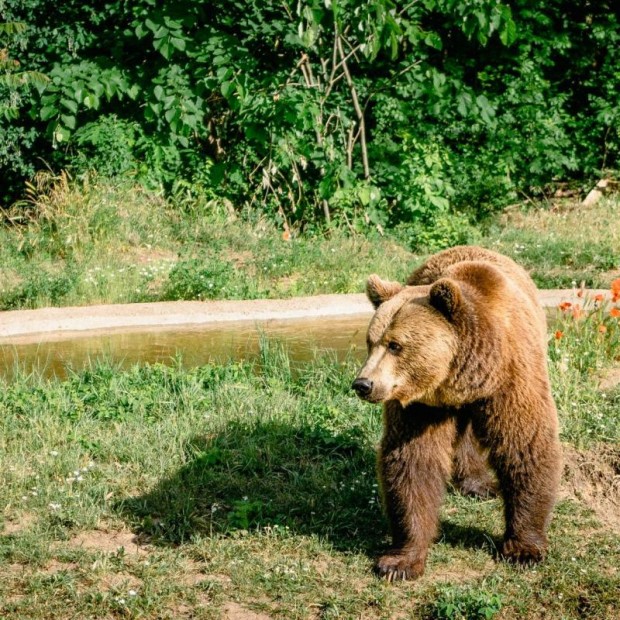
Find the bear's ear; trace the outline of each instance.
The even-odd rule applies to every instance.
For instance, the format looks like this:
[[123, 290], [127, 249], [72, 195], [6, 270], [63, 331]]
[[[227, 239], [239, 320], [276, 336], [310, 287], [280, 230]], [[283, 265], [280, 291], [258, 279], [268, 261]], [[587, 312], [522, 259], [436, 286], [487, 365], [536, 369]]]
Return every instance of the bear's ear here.
[[430, 300], [430, 304], [448, 318], [452, 317], [458, 309], [462, 303], [462, 292], [457, 282], [448, 278], [444, 278], [435, 282], [431, 287], [429, 294]]
[[402, 290], [403, 286], [399, 282], [384, 281], [378, 275], [373, 274], [368, 278], [366, 286], [366, 293], [369, 300], [376, 309], [384, 302], [393, 297]]

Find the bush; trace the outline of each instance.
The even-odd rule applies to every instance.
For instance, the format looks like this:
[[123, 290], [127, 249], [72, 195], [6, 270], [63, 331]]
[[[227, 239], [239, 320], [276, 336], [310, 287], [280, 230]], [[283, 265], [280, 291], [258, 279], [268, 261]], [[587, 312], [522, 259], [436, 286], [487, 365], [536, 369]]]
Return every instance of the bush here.
[[241, 208], [266, 214], [286, 227], [308, 227], [342, 223], [357, 229], [407, 224], [416, 229], [430, 229], [461, 211], [475, 218], [500, 207], [521, 193], [540, 193], [555, 178], [585, 180], [617, 165], [620, 142], [620, 20], [610, 3], [527, 0], [509, 4], [496, 0], [432, 0], [400, 7], [391, 0], [289, 1], [213, 0], [209, 3], [141, 0], [128, 4], [117, 0], [101, 5], [68, 0], [50, 14], [44, 0], [5, 0], [4, 19], [27, 23], [29, 29], [6, 35], [4, 43], [29, 71], [47, 74], [50, 83], [19, 90], [19, 100], [0, 121], [8, 139], [0, 149], [0, 172], [8, 182], [4, 201], [20, 192], [19, 181], [45, 162], [77, 172], [93, 166], [106, 175], [130, 174], [173, 190], [181, 182], [195, 183]]

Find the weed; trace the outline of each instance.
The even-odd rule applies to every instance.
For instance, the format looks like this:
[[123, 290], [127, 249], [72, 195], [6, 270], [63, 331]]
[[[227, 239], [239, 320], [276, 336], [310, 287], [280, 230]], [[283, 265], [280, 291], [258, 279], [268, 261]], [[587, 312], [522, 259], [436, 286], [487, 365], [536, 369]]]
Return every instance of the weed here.
[[256, 293], [251, 286], [243, 286], [235, 276], [235, 270], [233, 265], [214, 256], [205, 256], [204, 258], [196, 259], [181, 260], [173, 266], [169, 273], [167, 282], [162, 293], [162, 298], [166, 300], [198, 300], [222, 298], [256, 298]]
[[437, 590], [435, 602], [429, 606], [428, 617], [434, 620], [488, 620], [497, 615], [502, 608], [500, 595], [490, 593], [486, 588], [476, 589], [470, 586], [462, 587], [445, 586]]

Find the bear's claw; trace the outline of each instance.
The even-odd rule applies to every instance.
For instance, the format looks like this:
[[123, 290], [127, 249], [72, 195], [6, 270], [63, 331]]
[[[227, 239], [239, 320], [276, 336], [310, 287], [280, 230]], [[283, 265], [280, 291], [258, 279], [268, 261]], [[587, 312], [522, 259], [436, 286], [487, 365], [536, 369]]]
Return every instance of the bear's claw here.
[[425, 562], [411, 555], [403, 554], [387, 554], [380, 557], [376, 562], [374, 567], [374, 571], [376, 575], [387, 580], [388, 582], [409, 580], [418, 578], [423, 574]]
[[514, 539], [508, 539], [503, 543], [501, 555], [506, 561], [524, 564], [532, 564], [537, 563], [544, 559], [546, 550], [546, 543], [530, 543], [524, 542]]

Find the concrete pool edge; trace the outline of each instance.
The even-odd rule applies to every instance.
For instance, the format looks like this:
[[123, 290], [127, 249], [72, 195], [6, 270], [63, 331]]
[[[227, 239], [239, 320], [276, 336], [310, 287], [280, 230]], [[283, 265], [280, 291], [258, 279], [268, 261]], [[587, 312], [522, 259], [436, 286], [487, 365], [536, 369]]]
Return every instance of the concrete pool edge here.
[[[206, 326], [224, 322], [255, 323], [276, 320], [297, 320], [372, 314], [372, 307], [364, 294], [329, 294], [323, 295], [277, 299], [205, 301], [182, 301], [47, 308], [32, 310], [21, 310], [0, 312], [0, 344], [21, 344], [38, 341], [53, 333], [56, 339], [71, 338], [110, 331], [164, 330], [174, 328]], [[552, 289], [539, 291], [541, 304], [547, 308], [557, 307], [561, 302], [583, 303], [576, 289]], [[584, 298], [598, 294], [609, 295], [609, 290], [590, 289], [584, 291]]]

